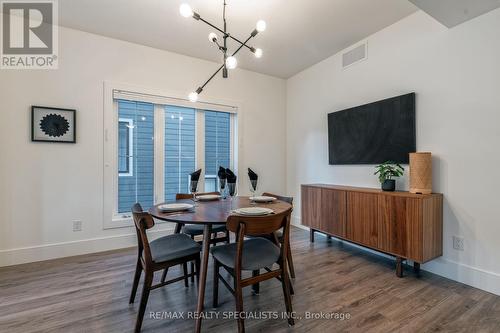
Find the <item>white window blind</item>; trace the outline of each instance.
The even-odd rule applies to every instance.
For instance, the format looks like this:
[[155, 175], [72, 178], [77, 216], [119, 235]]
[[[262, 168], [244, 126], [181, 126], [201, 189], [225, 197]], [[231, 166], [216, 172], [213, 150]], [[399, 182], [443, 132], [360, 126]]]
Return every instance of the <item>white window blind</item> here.
[[237, 107], [222, 104], [202, 102], [203, 101], [193, 102], [186, 99], [169, 97], [150, 94], [136, 93], [128, 91], [122, 90], [113, 90], [113, 98], [117, 100], [121, 100], [140, 101], [154, 104], [173, 105], [190, 108], [200, 109], [224, 112], [233, 113], [237, 113]]

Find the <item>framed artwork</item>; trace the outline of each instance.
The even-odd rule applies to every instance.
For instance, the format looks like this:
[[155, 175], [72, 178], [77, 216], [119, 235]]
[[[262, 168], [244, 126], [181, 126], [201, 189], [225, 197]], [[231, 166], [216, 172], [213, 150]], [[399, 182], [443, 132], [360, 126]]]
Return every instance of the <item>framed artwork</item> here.
[[35, 142], [48, 142], [71, 143], [76, 143], [76, 110], [36, 106], [32, 106], [32, 114], [31, 121], [32, 119], [31, 139]]

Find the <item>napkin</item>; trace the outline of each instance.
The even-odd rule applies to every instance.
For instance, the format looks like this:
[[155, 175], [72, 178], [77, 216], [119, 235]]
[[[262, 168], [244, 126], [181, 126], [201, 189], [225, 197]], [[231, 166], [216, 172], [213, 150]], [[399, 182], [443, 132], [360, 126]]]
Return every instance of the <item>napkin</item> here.
[[191, 178], [191, 181], [199, 181], [199, 180], [201, 173], [202, 170], [200, 169], [190, 174]]
[[223, 192], [222, 190], [224, 189], [226, 185], [226, 181], [227, 177], [226, 172], [224, 167], [220, 166], [219, 169], [217, 176], [218, 175], [221, 192]]
[[226, 171], [224, 167], [220, 166], [219, 168], [218, 175], [219, 179], [223, 179], [225, 180], [227, 178]]
[[197, 192], [197, 187], [198, 183], [201, 173], [202, 170], [200, 169], [190, 174], [191, 178], [191, 183], [190, 185], [192, 194]]
[[227, 182], [230, 183], [236, 183], [237, 177], [229, 168], [226, 168], [226, 172]]
[[252, 180], [256, 180], [258, 179], [258, 175], [252, 170], [249, 167], [248, 170], [248, 175], [251, 181]]
[[248, 169], [248, 174], [250, 181], [252, 187], [254, 191], [256, 190], [257, 186], [258, 175], [252, 170], [249, 167]]

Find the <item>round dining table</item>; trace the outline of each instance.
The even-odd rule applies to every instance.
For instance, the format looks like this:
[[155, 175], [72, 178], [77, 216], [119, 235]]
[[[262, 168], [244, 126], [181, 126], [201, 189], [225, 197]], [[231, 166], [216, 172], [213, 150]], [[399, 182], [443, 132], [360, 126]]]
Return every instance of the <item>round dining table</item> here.
[[[249, 197], [241, 196], [237, 197], [210, 201], [197, 201], [192, 210], [173, 212], [164, 212], [159, 209], [157, 204], [148, 211], [152, 216], [157, 219], [169, 222], [177, 223], [175, 230], [176, 234], [180, 232], [182, 225], [187, 224], [200, 224], [204, 225], [202, 245], [202, 254], [201, 267], [199, 281], [198, 295], [195, 332], [199, 333], [201, 329], [202, 312], [204, 308], [204, 300], [208, 267], [210, 242], [212, 231], [212, 226], [218, 224], [225, 224], [228, 217], [235, 209], [247, 207], [264, 207], [272, 209], [276, 214], [286, 211], [292, 207], [290, 204], [283, 201], [277, 200], [267, 203], [255, 203], [251, 201]], [[168, 203], [193, 203], [193, 199], [184, 199]]]

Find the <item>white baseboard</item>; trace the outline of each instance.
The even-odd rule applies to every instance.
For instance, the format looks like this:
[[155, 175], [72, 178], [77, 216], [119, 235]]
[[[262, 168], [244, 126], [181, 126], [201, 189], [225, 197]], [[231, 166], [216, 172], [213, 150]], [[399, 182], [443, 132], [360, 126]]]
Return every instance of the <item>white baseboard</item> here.
[[[80, 240], [65, 242], [18, 248], [4, 250], [0, 250], [0, 267], [15, 265], [59, 258], [100, 252], [130, 247], [137, 246], [137, 237], [135, 233], [111, 236]], [[168, 228], [147, 232], [152, 235], [152, 239], [172, 232], [173, 228]]]
[[481, 289], [500, 296], [500, 274], [482, 269], [441, 257], [425, 264], [421, 267], [425, 270], [450, 279]]
[[[449, 279], [475, 287], [500, 296], [500, 274], [498, 273], [485, 270], [462, 263], [456, 262], [443, 257], [440, 257], [421, 266], [421, 269], [444, 277]], [[292, 225], [305, 230], [309, 230], [309, 228], [301, 224], [300, 217], [294, 216], [292, 218]], [[387, 255], [353, 244], [356, 247], [381, 256], [388, 257]]]

